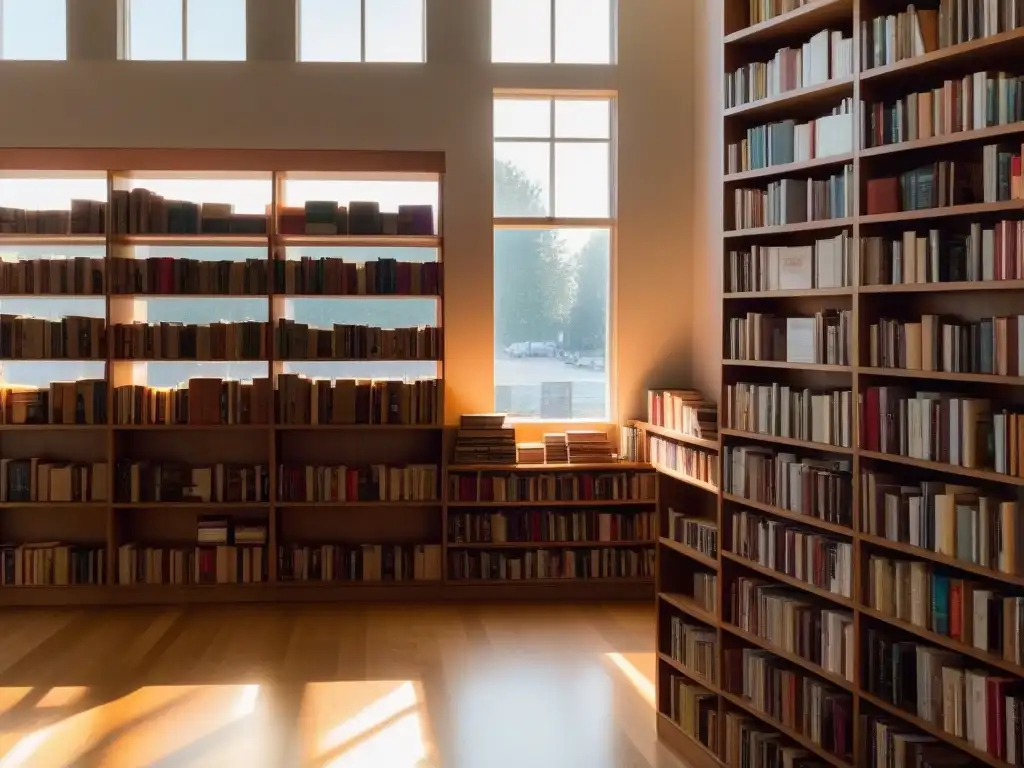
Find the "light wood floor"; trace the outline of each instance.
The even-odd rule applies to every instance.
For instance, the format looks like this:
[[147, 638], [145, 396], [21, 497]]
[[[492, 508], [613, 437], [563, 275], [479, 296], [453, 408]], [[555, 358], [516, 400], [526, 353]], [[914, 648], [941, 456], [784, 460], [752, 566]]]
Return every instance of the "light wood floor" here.
[[650, 606], [464, 606], [251, 606], [175, 609], [10, 610], [0, 613], [0, 768], [179, 766], [385, 768], [679, 768], [680, 764], [656, 743], [653, 701], [653, 612]]

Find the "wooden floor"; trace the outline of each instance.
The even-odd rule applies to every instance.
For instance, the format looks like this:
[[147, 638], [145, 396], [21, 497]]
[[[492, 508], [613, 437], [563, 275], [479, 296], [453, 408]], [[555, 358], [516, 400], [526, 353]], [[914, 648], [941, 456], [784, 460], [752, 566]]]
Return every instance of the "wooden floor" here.
[[0, 613], [0, 768], [178, 766], [372, 768], [680, 768], [655, 738], [653, 612], [649, 605], [465, 606], [251, 606], [174, 609], [9, 610]]

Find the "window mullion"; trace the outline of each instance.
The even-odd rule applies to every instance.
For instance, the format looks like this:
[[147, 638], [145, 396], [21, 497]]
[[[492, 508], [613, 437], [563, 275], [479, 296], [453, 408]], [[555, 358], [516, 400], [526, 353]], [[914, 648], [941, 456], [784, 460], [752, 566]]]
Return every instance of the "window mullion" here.
[[360, 62], [367, 62], [366, 38], [367, 0], [361, 0], [360, 5]]
[[188, 61], [188, 4], [189, 0], [181, 0], [181, 14], [182, 24], [181, 28], [182, 50], [182, 61]]
[[558, 0], [549, 0], [549, 30], [550, 34], [549, 47], [549, 63], [555, 63], [556, 47], [556, 11], [555, 6]]
[[548, 210], [551, 217], [556, 216], [555, 205], [555, 137], [556, 133], [555, 128], [556, 99], [550, 99], [549, 122], [549, 134], [550, 138], [549, 147], [549, 203]]

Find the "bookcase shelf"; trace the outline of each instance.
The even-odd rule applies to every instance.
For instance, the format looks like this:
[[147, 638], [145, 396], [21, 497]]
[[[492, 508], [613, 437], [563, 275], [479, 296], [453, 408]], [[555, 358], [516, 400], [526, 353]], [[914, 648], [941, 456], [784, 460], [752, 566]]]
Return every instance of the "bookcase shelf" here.
[[[1016, 720], [1024, 667], [1011, 660], [1019, 657], [1019, 629], [1012, 624], [1024, 593], [1024, 568], [1017, 552], [992, 539], [996, 529], [1017, 543], [1021, 474], [1008, 458], [995, 473], [995, 428], [978, 427], [979, 469], [869, 450], [875, 418], [899, 420], [898, 409], [868, 402], [889, 386], [889, 393], [923, 393], [916, 402], [948, 394], [941, 402], [983, 398], [991, 403], [991, 414], [1017, 414], [1024, 406], [1024, 376], [880, 367], [902, 359], [880, 349], [892, 327], [901, 332], [924, 315], [955, 318], [971, 331], [988, 318], [1020, 314], [1024, 278], [1014, 265], [1003, 270], [940, 274], [954, 282], [863, 284], [879, 280], [862, 253], [912, 235], [931, 252], [927, 235], [937, 230], [942, 260], [959, 239], [1024, 217], [1024, 200], [969, 194], [966, 203], [909, 211], [916, 201], [876, 204], [878, 187], [870, 182], [939, 161], [979, 163], [985, 146], [1013, 147], [1016, 155], [1024, 135], [1024, 120], [1013, 112], [956, 127], [985, 126], [928, 136], [932, 128], [908, 127], [902, 135], [927, 137], [868, 148], [872, 105], [909, 110], [910, 96], [987, 72], [990, 94], [1000, 72], [1024, 55], [1024, 18], [1020, 27], [868, 69], [863, 52], [892, 51], [896, 40], [915, 42], [914, 17], [905, 14], [972, 4], [950, 0], [941, 3], [812, 0], [778, 17], [750, 25], [751, 14], [781, 5], [724, 0], [722, 58], [730, 93], [749, 94], [779, 48], [797, 49], [825, 30], [852, 37], [854, 74], [722, 110], [722, 240], [715, 256], [723, 285], [779, 289], [722, 293], [721, 391], [703, 394], [703, 401], [718, 401], [717, 488], [653, 463], [659, 473], [656, 678], [659, 737], [694, 765], [744, 767], [735, 739], [772, 736], [836, 768], [881, 767], [874, 749], [883, 745], [873, 716], [913, 738], [933, 738], [936, 752], [964, 759], [962, 764], [1007, 766], [989, 738], [987, 752], [943, 729], [943, 722], [894, 705], [876, 665], [888, 667], [893, 683], [893, 657], [909, 665], [933, 664], [930, 681], [919, 690], [967, 722], [972, 699], [968, 675], [982, 675], [982, 685], [1011, 680], [1004, 710]], [[750, 689], [781, 691], [777, 668], [803, 674], [843, 709], [817, 711], [818, 718], [843, 717], [849, 754], [835, 754], [802, 730], [759, 710], [741, 694]], [[843, 178], [845, 201], [837, 210], [830, 199], [793, 217], [838, 210], [844, 217], [736, 230], [736, 222], [759, 220], [747, 212], [772, 196], [785, 209], [785, 180], [826, 182], [837, 166], [851, 166]], [[794, 638], [810, 623], [812, 642], [828, 645], [822, 665], [734, 625], [756, 613], [758, 621], [788, 629]], [[837, 111], [851, 113], [853, 152], [814, 159], [815, 123]], [[691, 645], [698, 641], [717, 663], [714, 686], [695, 678], [678, 656], [679, 630]], [[929, 546], [945, 554], [903, 542], [927, 540], [903, 531], [927, 504], [950, 504], [945, 517], [928, 505]], [[804, 345], [797, 351], [774, 340], [808, 329], [789, 320], [814, 318], [814, 357]], [[709, 557], [665, 534], [665, 526], [683, 522], [685, 541], [704, 541], [713, 530], [716, 543]], [[765, 433], [850, 435], [850, 449]], [[820, 571], [801, 569], [814, 557], [849, 563], [849, 570], [822, 580]], [[1018, 370], [994, 352], [989, 362], [970, 360], [957, 366], [975, 371]], [[842, 243], [842, 267], [818, 282], [836, 241]], [[897, 38], [878, 43], [873, 30], [896, 31], [895, 19], [874, 25], [874, 18], [902, 14]], [[683, 686], [697, 686], [701, 710], [682, 712]], [[749, 353], [759, 326], [762, 361], [723, 359]], [[920, 456], [956, 456], [952, 450], [906, 448]], [[790, 707], [816, 716], [806, 695], [790, 702]], [[650, 439], [672, 439], [666, 430], [641, 423]], [[955, 697], [942, 668], [963, 675]], [[790, 363], [786, 358], [849, 361], [850, 364]], [[702, 743], [687, 717], [714, 735]], [[759, 663], [738, 663], [739, 652], [755, 651]], [[1005, 420], [1004, 452], [1011, 451], [1010, 415]], [[772, 62], [784, 83], [786, 53]], [[974, 635], [971, 621], [988, 621], [984, 636]], [[908, 765], [918, 741], [905, 742]], [[870, 185], [872, 209], [895, 212], [867, 215]], [[925, 595], [913, 614], [907, 601]], [[812, 430], [827, 419], [830, 433]], [[900, 408], [913, 396], [896, 394]]]

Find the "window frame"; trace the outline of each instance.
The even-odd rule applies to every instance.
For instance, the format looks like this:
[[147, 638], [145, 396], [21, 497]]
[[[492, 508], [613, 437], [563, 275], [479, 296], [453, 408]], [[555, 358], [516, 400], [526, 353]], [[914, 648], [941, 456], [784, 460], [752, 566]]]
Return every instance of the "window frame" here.
[[426, 64], [428, 56], [428, 13], [427, 0], [418, 0], [422, 8], [422, 23], [420, 31], [422, 57], [418, 60], [391, 61], [383, 60], [367, 60], [367, 5], [374, 0], [359, 0], [360, 29], [359, 38], [359, 60], [306, 60], [301, 58], [302, 52], [302, 8], [303, 0], [296, 0], [295, 7], [296, 16], [295, 23], [296, 61], [301, 64], [375, 64], [390, 65], [394, 64], [417, 65]]
[[[607, 230], [609, 234], [608, 297], [605, 370], [606, 378], [606, 411], [604, 419], [575, 418], [554, 420], [537, 417], [508, 416], [508, 421], [515, 423], [616, 423], [618, 412], [617, 383], [617, 325], [616, 298], [618, 250], [617, 244], [618, 134], [618, 92], [606, 90], [578, 91], [507, 89], [495, 89], [492, 94], [492, 121], [494, 103], [500, 100], [550, 100], [550, 136], [546, 138], [498, 137], [492, 124], [492, 157], [494, 144], [502, 141], [530, 143], [548, 142], [550, 146], [549, 191], [551, 216], [497, 216], [492, 199], [492, 270], [496, 255], [494, 251], [494, 233], [500, 230], [553, 230], [562, 229]], [[608, 217], [559, 217], [554, 215], [555, 187], [554, 147], [558, 143], [573, 143], [582, 144], [605, 143], [609, 146]], [[609, 130], [607, 139], [581, 138], [555, 138], [556, 101], [607, 101], [609, 105]], [[494, 319], [492, 315], [492, 359], [497, 359], [494, 341]], [[494, 402], [496, 382], [492, 381], [492, 405]]]
[[494, 56], [494, 16], [493, 9], [495, 0], [490, 0], [490, 64], [495, 65], [504, 65], [521, 66], [525, 65], [540, 66], [617, 66], [618, 40], [618, 14], [619, 0], [609, 0], [609, 34], [607, 43], [608, 49], [608, 61], [595, 63], [577, 62], [559, 62], [556, 57], [557, 47], [557, 11], [556, 6], [559, 0], [547, 0], [548, 8], [549, 33], [548, 50], [548, 60], [543, 62], [511, 61], [495, 61]]
[[[131, 14], [132, 0], [123, 0], [120, 4], [120, 43], [119, 47], [121, 60], [138, 61], [178, 61], [182, 62], [195, 61], [227, 63], [243, 63], [248, 61], [248, 46], [246, 46], [245, 59], [190, 59], [188, 53], [188, 11], [190, 0], [180, 0], [181, 10], [181, 23], [180, 34], [182, 57], [178, 59], [134, 59], [131, 55]], [[246, 11], [245, 20], [247, 37], [248, 15], [248, 4], [246, 0]]]

